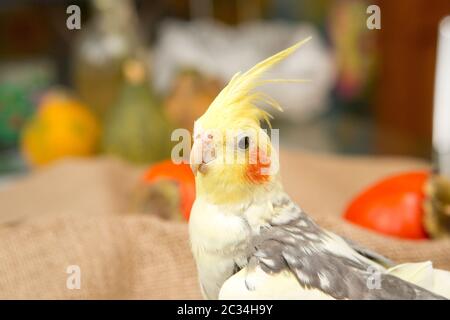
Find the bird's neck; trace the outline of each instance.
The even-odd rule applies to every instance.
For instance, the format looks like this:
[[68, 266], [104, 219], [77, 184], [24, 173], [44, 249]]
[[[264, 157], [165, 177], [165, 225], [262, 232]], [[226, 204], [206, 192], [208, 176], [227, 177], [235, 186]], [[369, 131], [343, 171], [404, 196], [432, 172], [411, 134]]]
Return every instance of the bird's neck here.
[[201, 197], [210, 203], [218, 205], [231, 206], [237, 205], [240, 206], [247, 204], [249, 205], [256, 201], [263, 201], [267, 198], [268, 199], [276, 192], [282, 190], [279, 174], [273, 177], [268, 181], [260, 184], [248, 183], [240, 183], [233, 184], [224, 182], [212, 183], [201, 177], [197, 177], [196, 181], [197, 197]]

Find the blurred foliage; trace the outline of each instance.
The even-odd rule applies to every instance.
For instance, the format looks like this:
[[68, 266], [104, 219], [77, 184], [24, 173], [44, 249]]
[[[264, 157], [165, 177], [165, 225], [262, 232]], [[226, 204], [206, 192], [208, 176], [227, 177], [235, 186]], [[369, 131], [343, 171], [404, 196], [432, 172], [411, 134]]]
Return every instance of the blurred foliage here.
[[20, 131], [25, 122], [30, 116], [34, 109], [33, 105], [29, 98], [26, 91], [21, 87], [10, 84], [0, 84], [0, 149], [5, 149], [16, 145], [20, 134]]

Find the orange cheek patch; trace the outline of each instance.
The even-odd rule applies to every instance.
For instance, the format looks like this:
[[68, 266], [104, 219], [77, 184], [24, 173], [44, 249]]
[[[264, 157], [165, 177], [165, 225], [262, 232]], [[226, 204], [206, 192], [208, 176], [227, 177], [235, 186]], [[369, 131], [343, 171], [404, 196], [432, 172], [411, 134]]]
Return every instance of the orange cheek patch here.
[[269, 172], [271, 163], [270, 158], [265, 153], [261, 151], [258, 148], [250, 153], [250, 158], [256, 159], [256, 163], [248, 164], [246, 170], [246, 175], [248, 179], [252, 182], [257, 183], [262, 183], [267, 182], [270, 178]]

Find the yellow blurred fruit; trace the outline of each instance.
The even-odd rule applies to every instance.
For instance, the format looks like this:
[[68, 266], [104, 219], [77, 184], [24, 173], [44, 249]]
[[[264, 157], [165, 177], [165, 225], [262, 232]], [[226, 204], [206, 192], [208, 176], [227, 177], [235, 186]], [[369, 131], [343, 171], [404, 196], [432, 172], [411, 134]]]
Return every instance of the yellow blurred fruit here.
[[62, 93], [51, 93], [44, 98], [39, 106], [38, 111], [23, 130], [21, 143], [22, 151], [29, 163], [36, 166], [43, 165], [66, 156], [87, 156], [93, 154], [97, 149], [100, 133], [98, 121], [88, 108], [75, 99]]

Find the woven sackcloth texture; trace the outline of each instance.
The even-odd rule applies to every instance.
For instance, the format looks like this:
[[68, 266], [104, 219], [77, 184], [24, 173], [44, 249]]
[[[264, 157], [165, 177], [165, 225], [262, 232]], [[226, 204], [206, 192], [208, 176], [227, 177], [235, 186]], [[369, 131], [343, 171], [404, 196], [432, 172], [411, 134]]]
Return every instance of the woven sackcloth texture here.
[[[129, 205], [131, 196], [138, 183], [142, 168], [136, 168], [116, 160], [107, 158], [91, 159], [72, 159], [61, 161], [25, 176], [2, 188], [0, 192], [0, 298], [51, 299], [189, 299], [200, 298], [194, 263], [189, 248], [187, 224], [180, 222], [164, 221], [153, 215], [130, 212]], [[427, 164], [419, 160], [400, 158], [380, 158], [344, 157], [283, 151], [281, 155], [282, 176], [286, 189], [293, 199], [321, 225], [381, 253], [398, 262], [432, 260], [436, 267], [450, 269], [450, 240], [428, 241], [406, 241], [382, 236], [345, 222], [340, 217], [347, 203], [358, 191], [384, 176], [402, 171], [427, 168]], [[79, 266], [80, 289], [67, 288], [70, 266]]]

